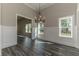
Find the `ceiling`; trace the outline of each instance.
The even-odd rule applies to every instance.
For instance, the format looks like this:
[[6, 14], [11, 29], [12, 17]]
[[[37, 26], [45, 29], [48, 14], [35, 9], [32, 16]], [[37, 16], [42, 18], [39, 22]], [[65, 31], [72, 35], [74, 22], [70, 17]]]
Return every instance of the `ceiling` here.
[[39, 9], [39, 4], [40, 4], [40, 10], [43, 10], [44, 9], [54, 4], [54, 3], [53, 3], [28, 3], [24, 4], [36, 11], [38, 11]]

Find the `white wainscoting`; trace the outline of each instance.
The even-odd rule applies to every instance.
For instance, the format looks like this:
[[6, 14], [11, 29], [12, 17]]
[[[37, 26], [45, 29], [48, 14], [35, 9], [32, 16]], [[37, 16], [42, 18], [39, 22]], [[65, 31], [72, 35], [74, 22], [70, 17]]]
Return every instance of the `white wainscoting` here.
[[79, 31], [77, 29], [77, 43], [76, 47], [79, 48]]
[[3, 37], [2, 44], [3, 42], [2, 46], [3, 44], [2, 48], [4, 48], [12, 46], [17, 44], [17, 31], [16, 33], [17, 29], [16, 31], [16, 26], [2, 26], [2, 30], [3, 34], [2, 35]]
[[2, 38], [1, 33], [2, 33], [1, 30], [1, 24], [0, 27], [0, 56], [1, 54], [1, 44], [2, 46], [1, 41]]
[[74, 33], [73, 38], [61, 37], [59, 37], [59, 28], [57, 27], [45, 27], [45, 31], [44, 29], [45, 33], [45, 39], [43, 40], [46, 40], [57, 43], [63, 44], [68, 46], [77, 47], [75, 46], [76, 44], [76, 40], [75, 36], [74, 36], [76, 32], [75, 27], [73, 31], [75, 32]]

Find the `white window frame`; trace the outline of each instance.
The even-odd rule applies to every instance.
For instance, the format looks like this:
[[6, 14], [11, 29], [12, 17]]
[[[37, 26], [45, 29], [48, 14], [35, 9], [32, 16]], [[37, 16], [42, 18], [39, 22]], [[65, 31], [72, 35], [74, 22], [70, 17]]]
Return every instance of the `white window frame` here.
[[[65, 37], [72, 38], [73, 36], [73, 16], [66, 16], [68, 17], [63, 17], [59, 18], [59, 36], [61, 37]], [[61, 24], [61, 20], [65, 19], [69, 19], [70, 17], [71, 21], [71, 36], [62, 35], [61, 32], [62, 29]]]

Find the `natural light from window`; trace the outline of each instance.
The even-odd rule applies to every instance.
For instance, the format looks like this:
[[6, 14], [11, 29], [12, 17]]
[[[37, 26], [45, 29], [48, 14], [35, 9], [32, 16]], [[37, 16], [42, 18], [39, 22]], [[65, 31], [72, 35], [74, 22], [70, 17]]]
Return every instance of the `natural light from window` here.
[[32, 25], [30, 24], [26, 24], [25, 29], [26, 29], [25, 32], [27, 33], [31, 33], [32, 31]]
[[73, 17], [71, 16], [67, 16], [69, 17], [65, 17], [59, 18], [59, 36], [62, 37], [68, 37], [72, 38], [72, 34], [73, 26], [72, 27], [73, 23], [72, 25], [73, 21], [72, 23], [73, 19]]

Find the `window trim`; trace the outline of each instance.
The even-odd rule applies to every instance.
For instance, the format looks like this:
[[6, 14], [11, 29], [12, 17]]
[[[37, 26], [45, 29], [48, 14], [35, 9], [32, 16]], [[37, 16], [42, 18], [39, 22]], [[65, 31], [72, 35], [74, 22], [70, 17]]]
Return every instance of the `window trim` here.
[[[63, 17], [59, 18], [59, 36], [62, 37], [72, 38], [73, 36], [73, 16], [65, 16], [67, 17]], [[70, 36], [62, 35], [61, 32], [62, 29], [60, 29], [64, 27], [61, 27], [61, 20], [66, 19], [68, 19], [71, 18], [71, 35]]]

